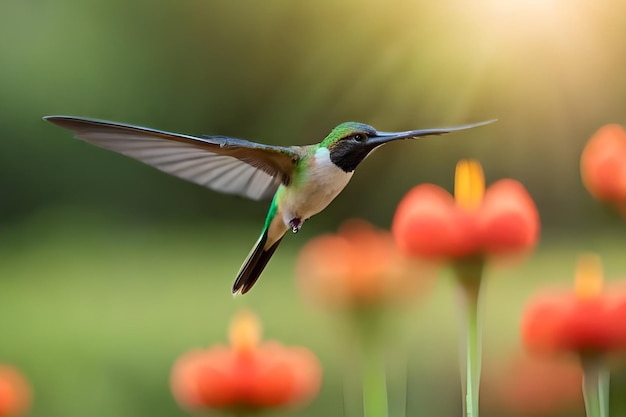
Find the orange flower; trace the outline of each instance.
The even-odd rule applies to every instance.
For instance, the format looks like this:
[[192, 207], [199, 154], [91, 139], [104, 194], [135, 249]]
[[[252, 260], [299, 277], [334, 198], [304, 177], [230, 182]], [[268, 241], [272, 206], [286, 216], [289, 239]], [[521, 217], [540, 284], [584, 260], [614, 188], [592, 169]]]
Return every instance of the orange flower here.
[[610, 124], [599, 129], [588, 142], [582, 153], [580, 170], [583, 182], [588, 191], [598, 200], [615, 204], [621, 211], [626, 213], [626, 132], [620, 125]]
[[30, 403], [31, 393], [30, 387], [23, 376], [14, 368], [4, 365], [0, 365], [0, 417], [17, 416], [23, 414], [28, 408]]
[[618, 288], [610, 292], [603, 292], [603, 279], [599, 257], [589, 255], [581, 258], [578, 264], [574, 291], [549, 292], [533, 299], [524, 312], [521, 331], [524, 342], [530, 350], [547, 353], [570, 352], [585, 354], [596, 354], [626, 349], [626, 291]]
[[565, 412], [583, 409], [583, 401], [581, 388], [582, 372], [579, 366], [573, 363], [551, 360], [547, 358], [539, 358], [518, 353], [506, 363], [486, 363], [482, 387], [484, 395], [481, 402], [485, 410], [489, 410], [496, 415], [517, 416], [553, 416]]
[[516, 254], [532, 248], [537, 243], [539, 232], [539, 216], [533, 201], [525, 189], [519, 182], [509, 179], [500, 180], [486, 190], [481, 166], [477, 161], [465, 160], [457, 164], [455, 179], [455, 195], [453, 196], [440, 187], [430, 184], [417, 185], [400, 202], [393, 221], [392, 231], [397, 243], [403, 252], [416, 257], [442, 259], [455, 259], [496, 254]]
[[261, 333], [260, 324], [256, 316], [244, 310], [234, 318], [230, 328], [230, 346], [215, 346], [205, 350], [195, 350], [187, 353], [177, 360], [173, 368], [171, 378], [171, 386], [174, 397], [181, 407], [192, 410], [200, 410], [211, 408], [234, 411], [255, 410], [300, 404], [310, 401], [318, 392], [321, 382], [321, 368], [318, 360], [311, 352], [303, 348], [291, 348], [283, 346], [277, 342], [270, 341], [261, 343]]
[[296, 274], [303, 294], [319, 304], [334, 307], [371, 307], [407, 299], [421, 291], [427, 282], [416, 278], [416, 273], [422, 273], [426, 270], [407, 260], [399, 253], [389, 232], [377, 229], [365, 221], [353, 220], [345, 223], [337, 234], [324, 235], [310, 240], [301, 251], [297, 261]]

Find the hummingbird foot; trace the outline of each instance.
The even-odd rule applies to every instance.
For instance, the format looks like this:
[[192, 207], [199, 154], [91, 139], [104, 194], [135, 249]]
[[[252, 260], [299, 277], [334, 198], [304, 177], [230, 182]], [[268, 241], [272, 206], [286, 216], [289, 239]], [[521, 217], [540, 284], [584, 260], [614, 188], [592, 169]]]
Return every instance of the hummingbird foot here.
[[294, 218], [290, 220], [289, 225], [291, 228], [294, 234], [299, 232], [304, 222], [299, 218]]

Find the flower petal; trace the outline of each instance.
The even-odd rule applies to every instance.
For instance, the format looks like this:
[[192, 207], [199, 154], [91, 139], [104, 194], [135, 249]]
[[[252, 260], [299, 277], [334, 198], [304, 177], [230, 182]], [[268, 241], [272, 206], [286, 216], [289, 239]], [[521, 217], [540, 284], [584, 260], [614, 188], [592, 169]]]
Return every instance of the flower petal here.
[[523, 185], [512, 179], [503, 179], [490, 186], [486, 192], [484, 202], [479, 214], [479, 221], [480, 235], [486, 252], [496, 254], [514, 254], [533, 248], [537, 242], [539, 235], [539, 216], [535, 204]]
[[31, 395], [30, 386], [18, 370], [12, 367], [4, 365], [0, 365], [0, 416], [18, 416], [25, 412], [29, 406]]
[[316, 357], [306, 349], [285, 347], [276, 342], [265, 342], [251, 349], [238, 349], [234, 347], [216, 347], [205, 350], [196, 350], [183, 355], [174, 365], [171, 378], [171, 388], [177, 402], [184, 408], [191, 410], [201, 410], [209, 408], [239, 410], [243, 409], [254, 410], [301, 404], [312, 399], [318, 392], [321, 382], [321, 366]]
[[476, 234], [476, 218], [474, 213], [459, 209], [455, 204], [453, 197], [446, 191], [439, 187], [429, 184], [415, 186], [400, 202], [393, 221], [392, 231], [399, 248], [405, 253], [411, 256], [429, 258], [438, 258], [459, 257], [471, 254], [477, 250], [479, 243]]
[[602, 352], [606, 353], [626, 349], [626, 325], [624, 319], [626, 315], [626, 292], [620, 292], [612, 293], [608, 291], [597, 297], [581, 299], [572, 291], [560, 293], [553, 293], [542, 295], [531, 301], [524, 313], [521, 329], [523, 342], [532, 351], [543, 353], [575, 352]]
[[426, 266], [411, 262], [400, 254], [390, 233], [376, 228], [364, 221], [350, 220], [343, 225], [337, 234], [320, 236], [309, 241], [301, 251], [296, 264], [296, 276], [301, 289], [305, 296], [319, 304], [339, 309], [366, 306], [372, 307], [407, 300], [413, 295], [418, 295], [428, 282], [421, 279], [428, 272]]
[[616, 203], [624, 203], [626, 199], [626, 131], [620, 126], [616, 124], [609, 124], [599, 129], [588, 142], [581, 156], [581, 174], [583, 182], [588, 191], [596, 198], [602, 201], [608, 201]]

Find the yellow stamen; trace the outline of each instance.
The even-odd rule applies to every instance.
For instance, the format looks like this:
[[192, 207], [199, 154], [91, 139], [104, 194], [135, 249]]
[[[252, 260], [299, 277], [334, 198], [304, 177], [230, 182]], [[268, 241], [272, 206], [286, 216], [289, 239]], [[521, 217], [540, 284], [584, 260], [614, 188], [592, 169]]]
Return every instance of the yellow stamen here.
[[477, 160], [462, 160], [457, 163], [455, 174], [454, 194], [457, 204], [461, 207], [468, 210], [475, 210], [480, 206], [485, 190], [485, 183], [484, 176], [481, 165]]
[[575, 278], [575, 292], [578, 298], [584, 299], [596, 297], [602, 292], [604, 279], [601, 260], [599, 256], [592, 254], [585, 254], [580, 257], [576, 265]]
[[257, 316], [249, 310], [242, 310], [237, 313], [231, 322], [229, 330], [229, 339], [232, 347], [236, 350], [253, 350], [260, 342], [262, 333], [261, 324]]

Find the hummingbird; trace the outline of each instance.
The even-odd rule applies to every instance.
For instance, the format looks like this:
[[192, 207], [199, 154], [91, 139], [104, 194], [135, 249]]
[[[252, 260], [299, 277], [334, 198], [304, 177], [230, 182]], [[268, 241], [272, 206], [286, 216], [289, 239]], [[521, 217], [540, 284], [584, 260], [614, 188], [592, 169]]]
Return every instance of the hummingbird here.
[[74, 132], [75, 137], [99, 147], [126, 155], [170, 174], [219, 192], [238, 195], [255, 200], [272, 199], [261, 234], [239, 270], [232, 288], [233, 295], [247, 293], [253, 286], [289, 229], [297, 234], [304, 222], [327, 207], [348, 183], [357, 167], [372, 151], [392, 141], [444, 134], [490, 124], [492, 120], [446, 128], [427, 129], [398, 132], [382, 132], [366, 124], [355, 122], [345, 122], [334, 128], [320, 143], [303, 146], [273, 146], [227, 136], [196, 136], [174, 133], [143, 127], [96, 119], [70, 116], [47, 116], [43, 119]]

